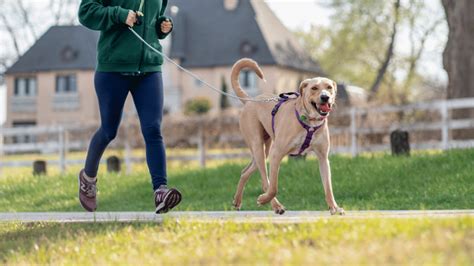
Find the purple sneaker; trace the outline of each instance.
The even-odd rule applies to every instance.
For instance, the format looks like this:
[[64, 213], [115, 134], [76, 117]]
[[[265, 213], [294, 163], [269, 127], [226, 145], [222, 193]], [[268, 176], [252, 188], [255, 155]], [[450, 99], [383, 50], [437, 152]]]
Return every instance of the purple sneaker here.
[[167, 185], [161, 185], [155, 192], [155, 205], [156, 207], [155, 212], [158, 214], [167, 212], [179, 204], [182, 198], [182, 197], [181, 193], [177, 190], [173, 188], [169, 189], [165, 186]]
[[79, 187], [79, 200], [82, 207], [86, 210], [90, 212], [94, 212], [97, 208], [97, 204], [96, 195], [97, 190], [96, 187], [97, 179], [93, 182], [89, 182], [84, 176], [84, 170], [85, 169], [81, 170], [78, 177]]

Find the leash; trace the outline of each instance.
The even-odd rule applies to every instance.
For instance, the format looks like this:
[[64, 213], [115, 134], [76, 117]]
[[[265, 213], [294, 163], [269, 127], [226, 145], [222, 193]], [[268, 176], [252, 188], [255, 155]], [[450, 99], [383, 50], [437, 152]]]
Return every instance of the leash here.
[[145, 40], [134, 30], [130, 27], [127, 28], [144, 44], [154, 52], [160, 55], [168, 61], [187, 74], [193, 78], [199, 81], [206, 86], [211, 89], [220, 94], [225, 95], [231, 98], [238, 99], [243, 101], [256, 102], [266, 103], [279, 101], [279, 97], [274, 97], [262, 99], [247, 98], [243, 98], [230, 93], [224, 92], [205, 81], [191, 71], [183, 67], [166, 55], [152, 46]]

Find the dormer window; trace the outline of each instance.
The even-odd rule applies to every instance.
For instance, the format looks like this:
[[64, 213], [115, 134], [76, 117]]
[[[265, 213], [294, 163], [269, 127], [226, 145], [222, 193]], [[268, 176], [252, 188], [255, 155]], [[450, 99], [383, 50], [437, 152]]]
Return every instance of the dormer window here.
[[35, 97], [37, 94], [37, 85], [36, 78], [34, 77], [21, 77], [15, 79], [14, 94], [15, 97]]
[[66, 62], [71, 62], [78, 58], [79, 52], [71, 47], [67, 46], [61, 52], [61, 57], [62, 61], [68, 63]]
[[76, 94], [77, 92], [77, 86], [76, 75], [72, 74], [68, 75], [58, 75], [56, 78], [56, 94]]

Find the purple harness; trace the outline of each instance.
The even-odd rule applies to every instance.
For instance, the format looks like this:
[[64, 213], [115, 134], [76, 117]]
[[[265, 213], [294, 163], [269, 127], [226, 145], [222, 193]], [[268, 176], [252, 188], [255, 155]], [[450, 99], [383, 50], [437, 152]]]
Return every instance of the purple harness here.
[[[301, 126], [305, 129], [307, 133], [304, 142], [300, 148], [298, 154], [292, 154], [289, 156], [299, 156], [309, 147], [315, 132], [324, 125], [324, 121], [321, 125], [313, 127], [306, 124], [301, 118], [299, 113], [295, 108], [295, 114], [297, 119]], [[272, 111], [272, 128], [274, 135], [275, 133], [275, 118], [278, 111], [282, 104], [286, 102], [291, 99], [295, 99], [299, 97], [299, 93], [295, 92], [290, 92], [288, 93], [283, 93], [278, 96], [280, 97], [279, 101], [274, 107]]]

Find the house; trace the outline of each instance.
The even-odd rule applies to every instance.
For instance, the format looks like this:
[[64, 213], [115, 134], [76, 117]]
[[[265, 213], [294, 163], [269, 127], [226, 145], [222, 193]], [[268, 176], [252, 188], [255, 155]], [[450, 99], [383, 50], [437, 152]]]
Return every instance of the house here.
[[[262, 66], [268, 83], [261, 82], [252, 71], [244, 71], [241, 76], [241, 83], [251, 96], [264, 92], [279, 93], [285, 91], [295, 90], [302, 79], [323, 74], [320, 66], [305, 52], [289, 30], [285, 28], [268, 6], [262, 0], [172, 0], [168, 12], [174, 18], [175, 30], [163, 44], [164, 50], [172, 58], [217, 88], [221, 88], [225, 81], [228, 85], [232, 65], [240, 58], [247, 57], [255, 59]], [[79, 125], [98, 124], [100, 120], [93, 82], [96, 59], [96, 45], [98, 38], [98, 32], [91, 31], [81, 26], [53, 26], [6, 72], [7, 96], [7, 116], [6, 127], [64, 125]], [[202, 83], [186, 75], [171, 64], [164, 64], [165, 106], [168, 113], [180, 113], [184, 104], [195, 97], [208, 97], [213, 105], [213, 112], [219, 111], [219, 95], [205, 87]], [[127, 99], [127, 110], [132, 110], [130, 99]]]
[[[263, 0], [201, 0], [197, 1], [187, 0], [173, 0], [168, 12], [173, 18], [176, 31], [172, 36], [172, 42], [170, 54], [172, 58], [217, 88], [223, 88], [223, 80], [230, 85], [230, 74], [232, 65], [241, 58], [248, 57], [258, 62], [263, 69], [267, 83], [261, 82], [253, 72], [244, 71], [241, 76], [241, 84], [252, 97], [263, 92], [276, 93], [295, 90], [303, 79], [323, 74], [319, 64], [311, 59], [310, 55], [305, 52], [294, 36], [281, 22]], [[214, 107], [218, 107], [220, 96], [206, 88], [203, 84], [175, 68], [170, 69], [172, 81], [178, 92], [181, 106], [187, 101], [195, 97], [206, 97], [210, 99]], [[234, 105], [239, 101], [233, 101]]]

